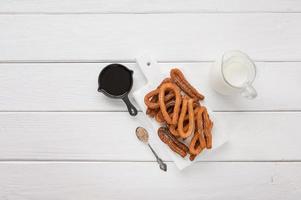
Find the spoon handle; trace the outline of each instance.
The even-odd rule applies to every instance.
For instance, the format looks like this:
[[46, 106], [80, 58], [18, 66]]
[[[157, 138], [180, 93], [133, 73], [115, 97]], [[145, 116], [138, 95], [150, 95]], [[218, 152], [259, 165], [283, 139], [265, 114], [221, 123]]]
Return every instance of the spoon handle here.
[[167, 166], [163, 161], [157, 154], [151, 146], [152, 145], [148, 144], [149, 147], [155, 156], [158, 164], [159, 164], [161, 170], [166, 171], [167, 171]]

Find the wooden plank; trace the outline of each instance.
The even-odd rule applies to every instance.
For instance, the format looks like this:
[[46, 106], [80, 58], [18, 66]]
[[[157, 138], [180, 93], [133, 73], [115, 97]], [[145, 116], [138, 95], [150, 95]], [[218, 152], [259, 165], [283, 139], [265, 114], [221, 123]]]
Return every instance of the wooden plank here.
[[[0, 110], [3, 111], [125, 111], [126, 109], [123, 103], [118, 100], [111, 100], [96, 91], [98, 74], [107, 63], [62, 63], [40, 64], [0, 64]], [[251, 101], [240, 97], [228, 97], [222, 96], [213, 91], [209, 84], [208, 77], [210, 67], [213, 63], [162, 63], [159, 65], [161, 70], [167, 74], [170, 69], [175, 66], [180, 67], [189, 78], [193, 85], [197, 86], [206, 96], [206, 101], [214, 111], [275, 110], [301, 110], [301, 93], [297, 92], [301, 83], [300, 73], [301, 74], [300, 62], [289, 62], [273, 63], [260, 62], [256, 63], [258, 71], [257, 79], [254, 83], [259, 95], [257, 99]], [[126, 63], [126, 65], [135, 71], [134, 75], [135, 79], [134, 90], [140, 87], [144, 84], [144, 78], [134, 63]]]
[[239, 49], [246, 52], [255, 60], [274, 61], [301, 61], [301, 29], [299, 25], [301, 21], [301, 15], [297, 13], [285, 14], [281, 13], [265, 14], [239, 14], [216, 14], [151, 14], [147, 15], [127, 14], [53, 15], [0, 15], [0, 47], [0, 61], [4, 62], [11, 61], [84, 61], [133, 60], [138, 54], [145, 53], [151, 54], [161, 61], [195, 61], [214, 60], [221, 52], [231, 49]]
[[[103, 113], [92, 112], [88, 113], [82, 112], [80, 113], [0, 113], [0, 160], [118, 160], [125, 161], [134, 160], [151, 161], [155, 160], [148, 148], [138, 141], [134, 133], [137, 126], [146, 126], [146, 121], [140, 112], [137, 118], [132, 118], [126, 113]], [[301, 112], [261, 113], [254, 112], [250, 113], [238, 112], [240, 113], [225, 112], [227, 113], [215, 113], [215, 125], [219, 129], [230, 135], [229, 143], [214, 152], [199, 157], [200, 160], [211, 161], [275, 161], [273, 160], [297, 161], [301, 160], [301, 143], [299, 129], [299, 123], [301, 119]], [[157, 145], [156, 150], [165, 160], [171, 160], [165, 149]], [[157, 137], [155, 133], [151, 133], [151, 137]]]
[[263, 1], [257, 0], [202, 0], [203, 1], [195, 0], [191, 0], [187, 1], [183, 0], [173, 0], [172, 2], [169, 0], [154, 0], [150, 1], [146, 0], [129, 0], [125, 1], [111, 0], [86, 0], [83, 2], [80, 0], [60, 0], [44, 1], [24, 0], [20, 1], [16, 0], [8, 0], [0, 2], [0, 12], [21, 13], [77, 13], [121, 13], [162, 13], [185, 12], [301, 12], [301, 5], [299, 0], [267, 0]]
[[301, 163], [198, 163], [182, 172], [179, 172], [170, 162], [168, 165], [168, 172], [163, 172], [157, 168], [156, 163], [32, 163], [21, 163], [0, 163], [0, 191], [2, 199], [43, 199], [48, 200], [55, 199], [59, 200], [68, 199], [78, 200], [117, 199], [160, 199], [164, 196], [164, 199], [206, 199], [210, 200], [227, 199], [263, 199], [267, 200], [280, 199], [299, 200], [301, 193], [300, 189], [301, 179], [300, 171]]

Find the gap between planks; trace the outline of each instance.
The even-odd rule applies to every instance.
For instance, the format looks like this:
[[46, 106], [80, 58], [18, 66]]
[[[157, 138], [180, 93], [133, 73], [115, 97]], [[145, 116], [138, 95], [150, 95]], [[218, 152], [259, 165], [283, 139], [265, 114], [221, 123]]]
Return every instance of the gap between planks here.
[[[0, 64], [62, 64], [66, 63], [77, 64], [82, 64], [97, 63], [101, 64], [106, 63], [120, 63], [133, 64], [136, 62], [134, 58], [133, 60], [0, 60]], [[179, 63], [191, 64], [196, 63], [212, 63], [216, 60], [157, 60], [158, 64]], [[254, 62], [259, 63], [296, 63], [301, 62], [301, 60], [267, 60], [253, 59]]]
[[[0, 159], [0, 164], [3, 163], [15, 163], [13, 162], [20, 163], [28, 163], [26, 162], [35, 163], [158, 163], [154, 160], [107, 160], [87, 159], [79, 159], [81, 160], [73, 159], [61, 159], [63, 160], [57, 159]], [[195, 161], [195, 163], [300, 163], [301, 161], [301, 160], [217, 160], [203, 161], [197, 160], [199, 161]], [[174, 163], [174, 161], [170, 160], [163, 160], [164, 162], [169, 163]]]
[[300, 11], [155, 11], [135, 12], [118, 11], [114, 12], [115, 11], [109, 12], [0, 12], [0, 15], [114, 15], [143, 15], [164, 14], [297, 14], [301, 13], [301, 9]]
[[[59, 110], [22, 110], [18, 111], [14, 110], [0, 110], [0, 113], [126, 113], [129, 111], [123, 110], [102, 110], [104, 111], [98, 110], [65, 110], [67, 111]], [[222, 113], [297, 113], [301, 112], [301, 110], [214, 110], [211, 112]], [[137, 111], [140, 113], [142, 113], [141, 109]]]

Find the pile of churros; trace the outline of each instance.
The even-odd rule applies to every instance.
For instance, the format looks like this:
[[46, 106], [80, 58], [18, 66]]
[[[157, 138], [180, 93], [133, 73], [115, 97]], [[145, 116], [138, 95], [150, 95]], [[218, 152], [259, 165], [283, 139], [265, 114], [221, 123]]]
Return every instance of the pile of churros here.
[[162, 125], [158, 130], [158, 135], [162, 142], [169, 146], [170, 149], [184, 158], [189, 154], [189, 158], [192, 162], [204, 149], [212, 149], [212, 136], [211, 132], [213, 124], [208, 114], [206, 107], [200, 103], [205, 97], [195, 89], [186, 79], [183, 74], [179, 69], [175, 68], [170, 71], [170, 77], [163, 80], [161, 84], [155, 89], [147, 94], [144, 99], [147, 109], [146, 114], [154, 119]]

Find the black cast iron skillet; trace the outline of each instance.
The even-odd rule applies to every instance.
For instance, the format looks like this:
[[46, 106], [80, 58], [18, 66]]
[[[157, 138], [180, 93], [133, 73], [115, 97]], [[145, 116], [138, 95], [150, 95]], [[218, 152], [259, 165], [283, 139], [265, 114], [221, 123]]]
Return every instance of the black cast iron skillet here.
[[130, 101], [128, 97], [128, 95], [132, 87], [133, 83], [133, 71], [128, 69], [128, 68], [120, 64], [109, 64], [111, 65], [106, 66], [100, 73], [98, 80], [98, 91], [111, 98], [122, 99], [126, 105], [129, 113], [133, 116], [137, 115], [137, 110]]

